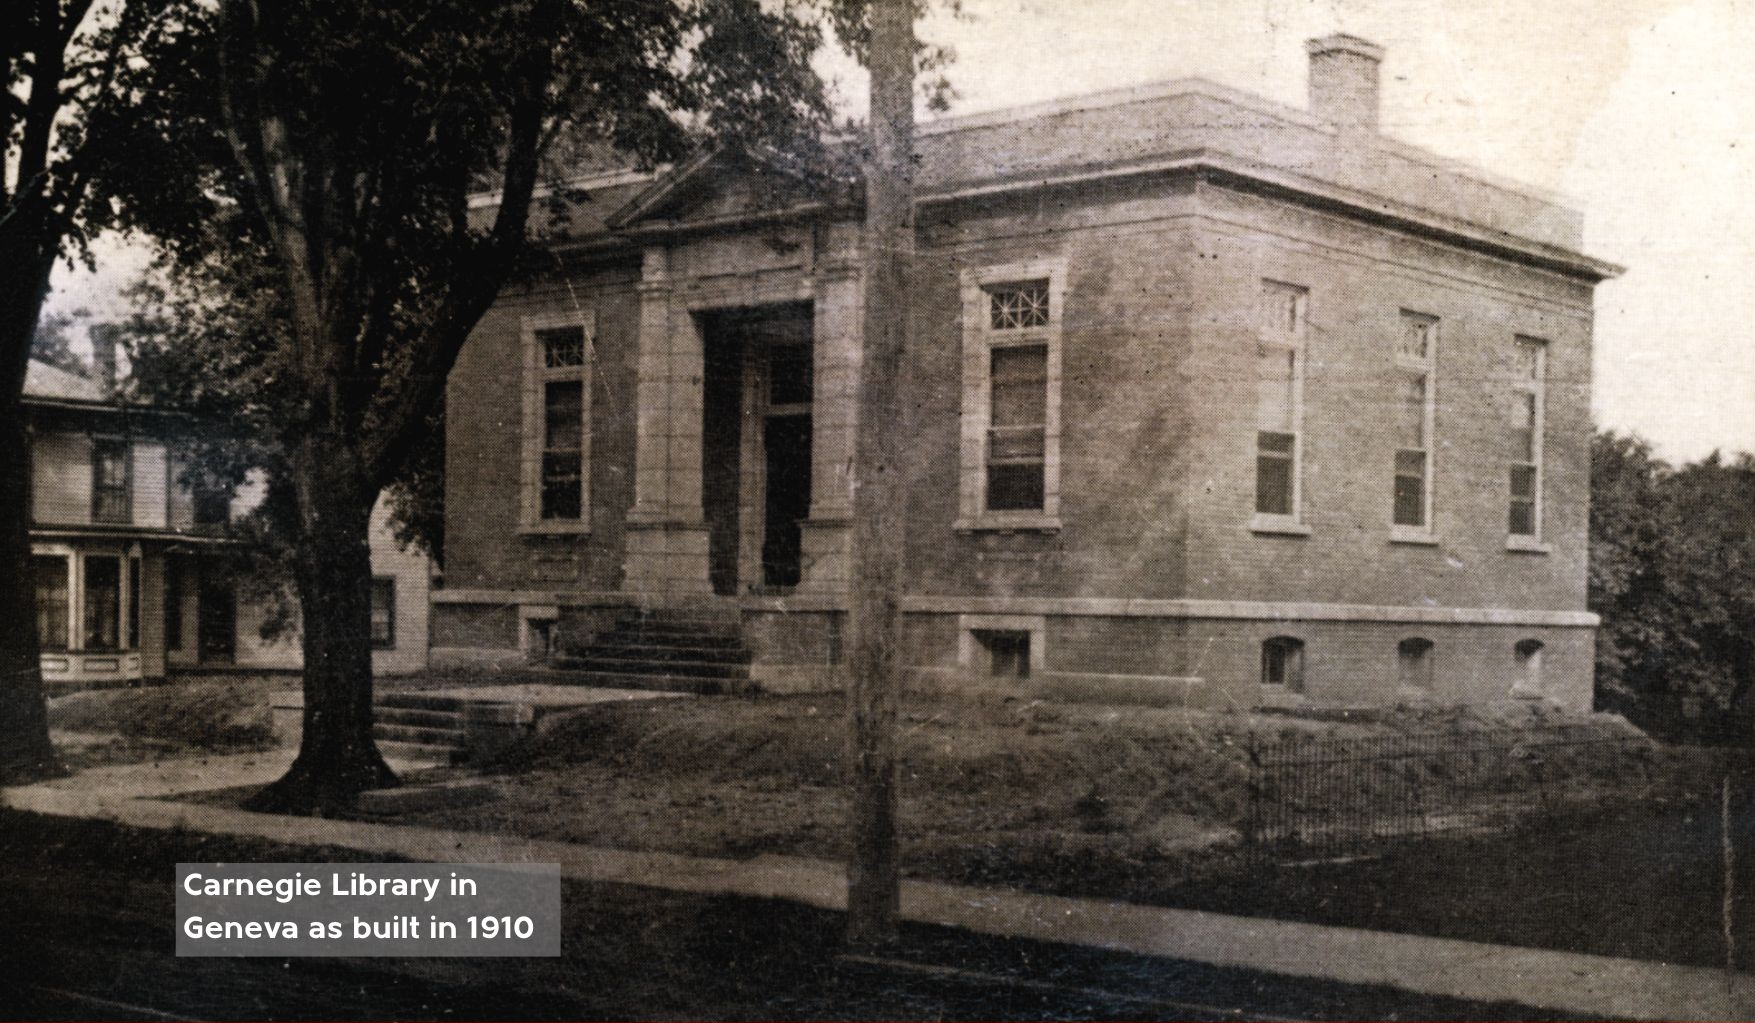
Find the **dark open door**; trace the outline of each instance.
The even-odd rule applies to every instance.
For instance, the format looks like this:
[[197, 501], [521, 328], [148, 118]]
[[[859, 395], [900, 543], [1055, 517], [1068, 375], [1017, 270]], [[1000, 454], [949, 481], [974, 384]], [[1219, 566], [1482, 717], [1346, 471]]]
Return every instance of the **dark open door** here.
[[766, 419], [764, 444], [766, 465], [765, 526], [762, 559], [765, 586], [788, 587], [799, 584], [802, 567], [801, 524], [809, 514], [811, 483], [810, 445], [812, 421], [808, 415], [771, 416]]

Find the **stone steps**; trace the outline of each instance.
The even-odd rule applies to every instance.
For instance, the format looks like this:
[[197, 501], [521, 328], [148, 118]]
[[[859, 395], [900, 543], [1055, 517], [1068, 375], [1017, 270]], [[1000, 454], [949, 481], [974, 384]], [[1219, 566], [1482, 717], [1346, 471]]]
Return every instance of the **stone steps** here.
[[617, 620], [613, 628], [567, 650], [552, 659], [549, 665], [575, 684], [705, 694], [738, 691], [749, 688], [752, 654], [743, 642], [736, 614], [706, 615], [687, 609], [673, 612], [650, 610], [628, 613]]
[[467, 758], [468, 750], [463, 713], [464, 701], [453, 698], [431, 696], [415, 692], [389, 692], [378, 694], [374, 702], [373, 735], [381, 754], [407, 759], [443, 763], [455, 763]]

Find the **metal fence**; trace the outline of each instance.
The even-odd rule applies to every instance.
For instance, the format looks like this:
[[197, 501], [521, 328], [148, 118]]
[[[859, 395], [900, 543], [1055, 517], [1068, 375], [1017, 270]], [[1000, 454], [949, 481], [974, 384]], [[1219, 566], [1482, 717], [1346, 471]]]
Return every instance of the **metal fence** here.
[[1275, 860], [1326, 859], [1377, 851], [1390, 842], [1449, 833], [1505, 829], [1534, 813], [1553, 812], [1574, 801], [1578, 779], [1638, 773], [1649, 760], [1650, 742], [1639, 735], [1593, 725], [1563, 725], [1505, 731], [1456, 731], [1392, 737], [1352, 738], [1291, 737], [1253, 744], [1250, 750], [1250, 803], [1244, 831], [1245, 848], [1258, 858]]

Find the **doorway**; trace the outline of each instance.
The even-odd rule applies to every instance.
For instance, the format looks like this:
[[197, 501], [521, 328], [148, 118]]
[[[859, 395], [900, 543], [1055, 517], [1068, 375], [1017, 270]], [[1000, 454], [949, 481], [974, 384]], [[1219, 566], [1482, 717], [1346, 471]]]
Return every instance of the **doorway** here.
[[704, 318], [703, 437], [703, 514], [708, 527], [709, 575], [715, 594], [783, 593], [798, 585], [803, 575], [802, 524], [810, 514], [813, 370], [811, 305], [790, 304], [714, 314]]

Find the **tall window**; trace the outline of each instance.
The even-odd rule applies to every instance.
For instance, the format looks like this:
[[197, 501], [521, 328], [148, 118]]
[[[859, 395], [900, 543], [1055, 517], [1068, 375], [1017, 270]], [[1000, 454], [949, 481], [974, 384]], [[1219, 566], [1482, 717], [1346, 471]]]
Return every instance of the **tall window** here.
[[1415, 637], [1402, 640], [1397, 647], [1398, 680], [1401, 687], [1427, 691], [1431, 691], [1434, 675], [1434, 643], [1428, 639]]
[[1510, 463], [1508, 529], [1510, 537], [1537, 540], [1540, 534], [1542, 479], [1542, 457], [1545, 409], [1546, 344], [1538, 339], [1519, 337], [1514, 344], [1516, 377], [1511, 393], [1512, 458]]
[[111, 556], [87, 556], [83, 558], [84, 572], [83, 584], [84, 634], [82, 649], [93, 651], [113, 651], [120, 648], [122, 591], [122, 559]]
[[1057, 525], [1059, 493], [1059, 377], [1064, 265], [1052, 262], [970, 271], [964, 277], [964, 366], [962, 515], [959, 526]]
[[524, 334], [526, 373], [524, 488], [521, 515], [526, 528], [541, 530], [579, 530], [588, 524], [589, 499], [591, 326], [588, 318], [570, 317], [566, 319], [526, 320]]
[[370, 627], [370, 638], [373, 648], [386, 649], [395, 647], [395, 581], [393, 577], [374, 577], [371, 582]]
[[141, 626], [141, 617], [140, 613], [142, 561], [137, 557], [130, 557], [127, 562], [127, 618], [126, 649], [138, 650]]
[[1395, 350], [1397, 373], [1393, 428], [1396, 447], [1394, 456], [1393, 525], [1397, 534], [1421, 536], [1430, 534], [1433, 479], [1434, 380], [1438, 340], [1438, 319], [1429, 316], [1403, 312]]
[[1305, 355], [1307, 290], [1266, 280], [1261, 287], [1257, 337], [1256, 377], [1257, 381], [1255, 510], [1258, 521], [1295, 523], [1299, 517], [1303, 362]]
[[164, 642], [166, 651], [181, 651], [183, 647], [183, 597], [185, 589], [184, 578], [184, 560], [181, 556], [170, 555], [165, 558], [163, 612]]
[[1304, 687], [1304, 642], [1293, 637], [1279, 636], [1263, 641], [1261, 648], [1261, 684], [1285, 689], [1289, 692], [1302, 692]]
[[99, 523], [127, 523], [131, 521], [131, 497], [128, 442], [122, 439], [108, 438], [95, 438], [92, 447], [92, 521]]
[[38, 641], [43, 651], [63, 651], [68, 648], [69, 640], [70, 588], [69, 583], [68, 560], [65, 556], [34, 555], [31, 560], [36, 596]]

